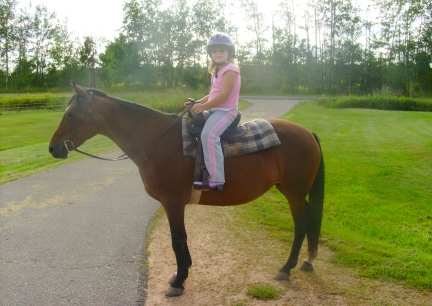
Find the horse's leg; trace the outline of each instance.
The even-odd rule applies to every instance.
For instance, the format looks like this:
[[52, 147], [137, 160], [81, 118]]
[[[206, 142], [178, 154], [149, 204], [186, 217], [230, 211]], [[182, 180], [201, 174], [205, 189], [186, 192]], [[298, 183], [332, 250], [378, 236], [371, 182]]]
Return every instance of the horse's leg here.
[[[189, 269], [192, 265], [192, 260], [187, 243], [187, 235], [185, 231], [186, 242], [185, 243], [185, 251], [186, 261], [188, 265]], [[173, 284], [177, 276], [177, 271], [171, 278], [168, 283], [171, 285], [172, 284]]]
[[173, 297], [182, 295], [184, 288], [183, 284], [188, 276], [188, 270], [192, 263], [191, 257], [187, 245], [187, 236], [184, 221], [184, 206], [179, 207], [177, 206], [169, 206], [165, 204], [164, 206], [166, 211], [169, 222], [173, 249], [175, 254], [177, 265], [177, 271], [174, 277], [169, 282], [170, 286], [166, 293], [167, 296]]
[[318, 227], [318, 233], [316, 232], [317, 228], [314, 224], [316, 221], [311, 210], [310, 203], [306, 202], [307, 204], [307, 215], [308, 223], [307, 230], [308, 252], [307, 258], [305, 259], [300, 267], [300, 270], [308, 272], [313, 271], [313, 260], [317, 257], [318, 253], [319, 231]]
[[[324, 164], [324, 160], [322, 154], [321, 155], [320, 166], [312, 187], [309, 193], [309, 199], [308, 212], [309, 224], [307, 232], [308, 248], [308, 256], [303, 263], [300, 268], [303, 271], [313, 271], [313, 266], [312, 261], [317, 257], [318, 253], [318, 247], [322, 220], [324, 200], [324, 187], [325, 179]], [[315, 134], [314, 137], [319, 145], [319, 139]]]
[[286, 263], [279, 271], [275, 276], [275, 280], [286, 280], [289, 278], [291, 269], [297, 265], [299, 255], [307, 230], [309, 224], [307, 216], [307, 203], [305, 199], [301, 200], [290, 200], [291, 213], [293, 217], [294, 221], [294, 238], [291, 250], [290, 255]]

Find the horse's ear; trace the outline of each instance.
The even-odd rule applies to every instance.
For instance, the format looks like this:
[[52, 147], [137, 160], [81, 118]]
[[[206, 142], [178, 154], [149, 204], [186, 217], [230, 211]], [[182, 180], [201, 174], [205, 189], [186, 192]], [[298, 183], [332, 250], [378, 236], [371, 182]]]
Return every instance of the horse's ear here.
[[73, 81], [71, 81], [69, 82], [71, 86], [77, 95], [82, 97], [86, 97], [87, 95], [87, 93], [85, 89], [78, 85]]
[[76, 83], [75, 82], [71, 80], [69, 83], [73, 90], [77, 93], [78, 93], [78, 91], [76, 87], [77, 87]]

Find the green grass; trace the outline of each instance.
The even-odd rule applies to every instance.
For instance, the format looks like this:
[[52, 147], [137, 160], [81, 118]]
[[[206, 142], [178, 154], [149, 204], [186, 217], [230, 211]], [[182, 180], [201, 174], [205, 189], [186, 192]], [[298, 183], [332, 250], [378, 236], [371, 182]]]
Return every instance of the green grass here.
[[[432, 136], [432, 113], [422, 112], [401, 112], [364, 109], [338, 109], [326, 108], [315, 103], [302, 103], [283, 118], [302, 124], [317, 134], [321, 140], [326, 166], [326, 193], [322, 233], [326, 245], [336, 251], [334, 261], [343, 265], [357, 268], [359, 275], [384, 280], [398, 281], [404, 284], [432, 291]], [[238, 208], [239, 215], [245, 216], [249, 223], [264, 227], [275, 237], [287, 242], [291, 242], [293, 224], [286, 201], [274, 188], [264, 197], [244, 206]]]
[[[5, 111], [1, 113], [0, 118], [0, 183], [5, 183], [11, 181], [68, 163], [84, 158], [81, 154], [71, 153], [69, 159], [65, 160], [54, 159], [48, 151], [48, 144], [63, 115], [64, 112], [48, 110], [29, 110], [27, 111]], [[117, 147], [107, 137], [98, 136], [83, 145], [81, 149], [97, 154], [111, 150]]]
[[247, 292], [248, 295], [254, 298], [266, 301], [269, 300], [277, 299], [279, 296], [277, 289], [270, 285], [266, 284], [256, 284], [249, 288]]

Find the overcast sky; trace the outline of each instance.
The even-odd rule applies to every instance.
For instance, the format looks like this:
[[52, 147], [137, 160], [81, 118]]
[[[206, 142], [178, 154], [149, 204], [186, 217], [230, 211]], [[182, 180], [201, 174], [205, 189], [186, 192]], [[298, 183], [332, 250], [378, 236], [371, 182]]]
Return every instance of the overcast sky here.
[[70, 1], [60, 0], [19, 0], [20, 5], [28, 8], [31, 2], [33, 7], [39, 4], [43, 4], [47, 7], [49, 12], [55, 12], [59, 20], [67, 19], [67, 24], [69, 32], [73, 32], [74, 36], [79, 37], [83, 37], [89, 35], [97, 37], [104, 37], [109, 40], [113, 40], [118, 35], [118, 31], [122, 24], [122, 19], [123, 15], [122, 6], [124, 0], [74, 0]]

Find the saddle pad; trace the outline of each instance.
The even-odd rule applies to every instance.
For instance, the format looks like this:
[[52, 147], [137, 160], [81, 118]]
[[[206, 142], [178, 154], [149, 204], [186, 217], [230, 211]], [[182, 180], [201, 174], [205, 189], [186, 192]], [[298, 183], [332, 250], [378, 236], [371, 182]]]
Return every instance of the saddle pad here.
[[[266, 149], [280, 144], [280, 141], [271, 124], [267, 120], [261, 119], [256, 119], [242, 124], [247, 127], [248, 131], [245, 135], [240, 138], [224, 141], [222, 141], [223, 150], [225, 158], [243, 155]], [[189, 135], [188, 130], [188, 118], [183, 116], [182, 121], [183, 153], [185, 157], [195, 157], [196, 149], [188, 151], [185, 149], [195, 141], [195, 137]]]

